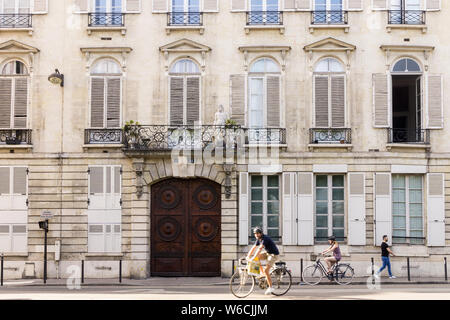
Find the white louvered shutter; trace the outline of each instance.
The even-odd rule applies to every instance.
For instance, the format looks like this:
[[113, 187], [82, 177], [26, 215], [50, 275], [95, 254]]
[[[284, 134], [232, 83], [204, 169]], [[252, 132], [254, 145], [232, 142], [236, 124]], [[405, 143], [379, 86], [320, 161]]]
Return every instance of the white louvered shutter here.
[[364, 173], [348, 173], [349, 180], [349, 184], [348, 216], [348, 245], [366, 245], [366, 234], [365, 211], [365, 177]]
[[3, 253], [10, 252], [11, 250], [11, 242], [10, 229], [10, 225], [4, 224], [0, 224], [0, 252], [5, 252]]
[[280, 111], [281, 107], [280, 76], [267, 76], [267, 83], [266, 87], [267, 91], [267, 123], [268, 127], [280, 127]]
[[247, 10], [247, 0], [231, 0], [231, 10], [232, 12], [245, 11]]
[[389, 127], [390, 122], [389, 111], [389, 86], [388, 75], [384, 74], [373, 74], [372, 78], [373, 84], [373, 127], [384, 128]]
[[27, 248], [27, 229], [26, 224], [20, 224], [22, 225], [14, 224], [12, 225], [11, 226], [12, 237], [11, 246], [11, 252], [18, 253], [24, 253], [28, 251]]
[[381, 246], [383, 234], [389, 236], [389, 241], [391, 241], [392, 233], [392, 216], [391, 209], [392, 205], [391, 200], [391, 177], [390, 173], [376, 173], [375, 176], [375, 244], [377, 246]]
[[363, 0], [347, 0], [347, 10], [350, 11], [362, 11], [363, 9]]
[[338, 76], [331, 76], [331, 127], [335, 128], [345, 127], [345, 76], [340, 75]]
[[283, 9], [285, 11], [292, 11], [296, 10], [296, 1], [298, 0], [284, 0]]
[[231, 114], [231, 119], [235, 121], [239, 125], [245, 126], [246, 124], [245, 120], [246, 106], [246, 75], [230, 75], [230, 92]]
[[297, 0], [297, 10], [302, 11], [311, 11], [312, 9], [311, 4], [311, 0]]
[[152, 9], [153, 13], [167, 13], [169, 9], [169, 4], [168, 0], [152, 0]]
[[12, 78], [0, 78], [0, 128], [5, 128], [3, 129], [11, 128], [11, 117], [12, 105], [11, 107], [12, 101]]
[[187, 120], [186, 124], [192, 127], [195, 123], [200, 121], [200, 77], [187, 77], [186, 80], [186, 120]]
[[126, 12], [129, 13], [140, 13], [141, 11], [141, 0], [126, 0]]
[[282, 218], [283, 223], [282, 228], [282, 241], [283, 245], [295, 245], [297, 242], [297, 225], [296, 221], [297, 217], [296, 212], [296, 193], [295, 189], [296, 179], [296, 173], [291, 172], [282, 174], [283, 182], [282, 180], [283, 185], [282, 210], [283, 217]]
[[248, 172], [240, 172], [239, 175], [239, 245], [248, 245], [249, 241], [249, 176]]
[[372, 0], [372, 9], [375, 10], [387, 10], [389, 7], [388, 0]]
[[104, 252], [105, 250], [104, 228], [105, 227], [101, 224], [89, 224], [88, 227], [88, 252]]
[[441, 1], [443, 0], [425, 0], [426, 2], [426, 10], [429, 11], [437, 11], [441, 10]]
[[89, 170], [89, 203], [88, 210], [100, 210], [105, 209], [106, 205], [106, 199], [105, 194], [106, 196], [105, 184], [106, 176], [104, 167], [90, 167]]
[[27, 117], [28, 95], [28, 78], [15, 78], [14, 93], [14, 128], [19, 128], [23, 129], [27, 128]]
[[440, 173], [429, 173], [427, 176], [428, 183], [427, 202], [427, 242], [428, 246], [445, 246], [445, 194], [444, 187], [445, 183], [444, 178], [444, 174]]
[[203, 0], [203, 12], [218, 12], [219, 10], [219, 0]]
[[89, 11], [90, 6], [89, 4], [90, 0], [73, 0], [74, 6], [74, 13], [88, 13]]
[[106, 204], [105, 209], [121, 209], [121, 166], [105, 166], [105, 192]]
[[298, 218], [297, 231], [297, 235], [298, 245], [314, 245], [314, 217], [313, 182], [313, 173], [298, 173], [297, 200], [297, 214]]
[[10, 167], [0, 167], [0, 208], [3, 210], [7, 210], [11, 209], [11, 172]]
[[12, 177], [13, 183], [12, 187], [11, 208], [13, 210], [27, 210], [27, 203], [26, 205], [27, 197], [27, 167], [12, 167]]
[[427, 117], [428, 119], [427, 128], [432, 129], [442, 129], [444, 125], [443, 114], [443, 78], [441, 74], [431, 74], [427, 76], [427, 88], [428, 94], [427, 98], [428, 104], [428, 112]]
[[315, 121], [315, 127], [329, 127], [329, 92], [328, 90], [329, 80], [328, 76], [318, 75], [314, 75], [314, 99]]
[[91, 98], [91, 109], [90, 126], [93, 128], [103, 128], [105, 124], [104, 123], [105, 101], [105, 78], [95, 77], [91, 77], [91, 93], [90, 91]]
[[48, 12], [48, 0], [32, 0], [33, 2], [33, 11], [32, 9], [33, 14], [47, 14]]
[[170, 89], [169, 87], [170, 95], [170, 125], [183, 125], [184, 121], [184, 77], [170, 77]]
[[106, 126], [109, 128], [120, 128], [121, 110], [121, 78], [107, 78], [107, 96], [106, 94], [107, 101], [106, 106], [107, 110], [106, 115], [107, 119], [106, 120]]

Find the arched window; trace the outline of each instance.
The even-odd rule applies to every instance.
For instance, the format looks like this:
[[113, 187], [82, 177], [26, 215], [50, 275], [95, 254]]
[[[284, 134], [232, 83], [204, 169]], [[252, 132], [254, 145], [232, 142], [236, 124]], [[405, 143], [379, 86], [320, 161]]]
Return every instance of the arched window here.
[[1, 67], [0, 80], [0, 128], [7, 129], [18, 128], [27, 129], [28, 97], [29, 76], [27, 67], [21, 62], [17, 60], [7, 62], [4, 66]]
[[90, 128], [119, 128], [121, 124], [122, 76], [121, 68], [118, 63], [111, 59], [102, 59], [95, 64], [91, 69], [91, 90], [90, 94], [91, 98], [90, 115]]
[[199, 69], [196, 63], [189, 59], [182, 59], [178, 61], [172, 66], [172, 67], [170, 71], [171, 74], [196, 74], [200, 73]]
[[421, 72], [421, 68], [417, 62], [409, 58], [404, 58], [395, 63], [394, 68], [393, 66], [392, 72], [399, 73], [414, 73]]
[[314, 83], [313, 87], [314, 93], [314, 102], [315, 128], [341, 128], [345, 127], [345, 69], [341, 62], [333, 58], [326, 58], [319, 61], [314, 68]]
[[261, 58], [252, 64], [250, 68], [250, 72], [253, 73], [276, 73], [280, 72], [280, 70], [278, 64], [271, 59], [269, 58]]

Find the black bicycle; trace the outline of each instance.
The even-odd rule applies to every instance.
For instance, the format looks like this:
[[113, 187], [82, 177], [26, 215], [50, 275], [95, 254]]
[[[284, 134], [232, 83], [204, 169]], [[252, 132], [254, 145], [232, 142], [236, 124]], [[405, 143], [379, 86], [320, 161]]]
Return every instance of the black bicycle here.
[[310, 285], [315, 285], [319, 283], [325, 275], [330, 281], [334, 281], [341, 285], [347, 285], [351, 283], [354, 276], [354, 270], [349, 264], [343, 263], [335, 263], [332, 268], [332, 272], [328, 274], [328, 271], [322, 263], [319, 257], [312, 255], [312, 260], [316, 260], [314, 264], [307, 267], [303, 270], [302, 277], [303, 282]]

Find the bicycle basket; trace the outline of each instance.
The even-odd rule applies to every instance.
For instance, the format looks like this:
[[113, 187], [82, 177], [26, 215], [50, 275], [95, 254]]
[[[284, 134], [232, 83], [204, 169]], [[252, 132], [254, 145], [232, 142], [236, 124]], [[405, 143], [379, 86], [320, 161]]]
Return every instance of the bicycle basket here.
[[317, 254], [310, 254], [310, 260], [312, 261], [316, 261], [318, 256]]
[[277, 262], [274, 264], [278, 267], [282, 267], [281, 268], [286, 266], [286, 264], [287, 263], [283, 262], [279, 261], [281, 262]]
[[251, 261], [248, 265], [248, 274], [256, 276], [259, 276], [260, 274], [260, 264], [259, 262]]

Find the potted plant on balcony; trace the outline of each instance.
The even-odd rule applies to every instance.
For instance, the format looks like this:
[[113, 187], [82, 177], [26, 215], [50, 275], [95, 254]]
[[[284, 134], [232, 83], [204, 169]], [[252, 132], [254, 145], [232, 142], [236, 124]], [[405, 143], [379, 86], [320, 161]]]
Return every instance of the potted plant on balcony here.
[[131, 120], [126, 122], [124, 128], [123, 128], [125, 135], [125, 137], [131, 149], [135, 149], [138, 145], [140, 136], [140, 130], [141, 126], [139, 122]]
[[8, 145], [17, 145], [21, 143], [21, 141], [20, 137], [16, 136], [8, 136], [7, 138], [6, 136], [5, 143]]

